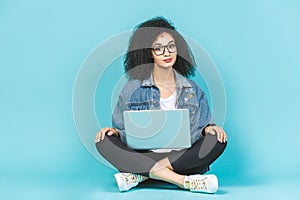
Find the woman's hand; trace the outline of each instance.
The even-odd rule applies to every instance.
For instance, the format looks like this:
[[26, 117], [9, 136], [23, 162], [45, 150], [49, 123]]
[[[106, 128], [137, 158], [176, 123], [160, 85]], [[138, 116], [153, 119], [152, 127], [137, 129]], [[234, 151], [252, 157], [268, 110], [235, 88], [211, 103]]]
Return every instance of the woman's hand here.
[[103, 128], [96, 134], [95, 139], [95, 143], [100, 142], [100, 140], [104, 140], [105, 136], [106, 135], [110, 136], [114, 135], [118, 137], [119, 133], [115, 128], [106, 127], [104, 128]]
[[204, 129], [204, 133], [206, 134], [210, 134], [213, 135], [217, 134], [217, 138], [219, 142], [223, 143], [227, 142], [227, 136], [225, 132], [222, 128], [223, 127], [215, 126], [208, 126]]

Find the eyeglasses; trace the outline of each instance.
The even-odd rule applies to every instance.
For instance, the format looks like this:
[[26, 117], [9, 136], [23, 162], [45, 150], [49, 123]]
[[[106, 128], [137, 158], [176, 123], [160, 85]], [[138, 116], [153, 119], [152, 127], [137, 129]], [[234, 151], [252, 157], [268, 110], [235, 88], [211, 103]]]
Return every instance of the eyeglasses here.
[[153, 50], [155, 55], [159, 56], [164, 54], [165, 52], [166, 47], [169, 53], [173, 53], [176, 52], [177, 49], [176, 48], [175, 42], [171, 41], [173, 42], [168, 43], [170, 44], [164, 45], [156, 45], [151, 49]]

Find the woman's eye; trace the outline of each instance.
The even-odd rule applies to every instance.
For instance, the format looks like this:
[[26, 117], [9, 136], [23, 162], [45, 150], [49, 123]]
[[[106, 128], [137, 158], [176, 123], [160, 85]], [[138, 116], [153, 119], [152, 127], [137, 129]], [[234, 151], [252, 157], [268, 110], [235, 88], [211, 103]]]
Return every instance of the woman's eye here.
[[168, 47], [172, 49], [175, 48], [175, 44], [169, 44], [169, 46]]
[[155, 51], [161, 51], [162, 48], [160, 47], [155, 47]]

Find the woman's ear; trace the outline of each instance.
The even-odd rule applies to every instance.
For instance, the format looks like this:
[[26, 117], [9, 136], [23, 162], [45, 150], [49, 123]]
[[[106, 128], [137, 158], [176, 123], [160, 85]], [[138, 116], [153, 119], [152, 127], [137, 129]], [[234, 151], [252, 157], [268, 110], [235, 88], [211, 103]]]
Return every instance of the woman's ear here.
[[154, 56], [153, 54], [154, 54], [151, 48], [150, 51], [150, 56], [153, 60]]

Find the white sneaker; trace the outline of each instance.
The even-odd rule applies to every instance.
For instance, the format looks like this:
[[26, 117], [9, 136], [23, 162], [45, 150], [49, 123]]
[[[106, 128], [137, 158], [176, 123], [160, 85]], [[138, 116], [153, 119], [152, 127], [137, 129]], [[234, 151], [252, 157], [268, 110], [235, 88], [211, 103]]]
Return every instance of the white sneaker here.
[[121, 192], [126, 191], [132, 188], [133, 187], [137, 186], [142, 180], [142, 176], [137, 174], [127, 173], [118, 173], [114, 174], [115, 179], [117, 184], [120, 191]]
[[[200, 192], [211, 193], [215, 193], [218, 189], [218, 180], [216, 176], [212, 174], [208, 174], [210, 175], [194, 175], [186, 176], [184, 182], [184, 188], [187, 189], [189, 188], [192, 192]], [[187, 185], [186, 187], [188, 181], [189, 185], [189, 187]]]

